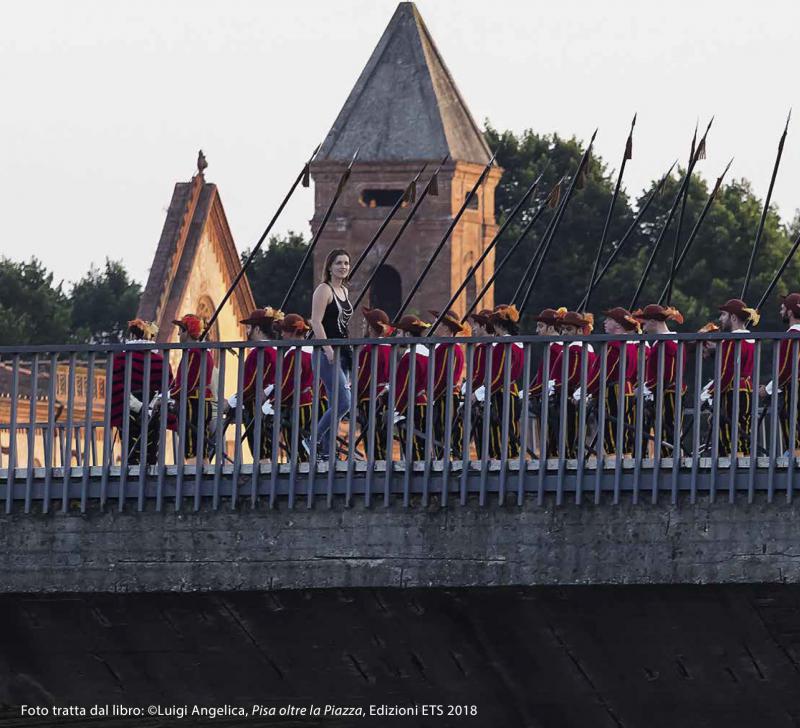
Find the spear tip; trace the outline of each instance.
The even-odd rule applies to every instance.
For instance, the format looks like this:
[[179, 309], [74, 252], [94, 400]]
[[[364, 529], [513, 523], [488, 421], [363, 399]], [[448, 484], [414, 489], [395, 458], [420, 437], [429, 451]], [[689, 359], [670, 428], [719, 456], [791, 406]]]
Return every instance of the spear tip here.
[[635, 112], [631, 124], [631, 130], [633, 130], [637, 120], [638, 112]]
[[787, 117], [785, 126], [784, 130], [784, 134], [785, 136], [788, 130], [789, 123], [791, 119], [792, 112], [792, 108], [790, 107]]
[[704, 136], [707, 135], [715, 119], [715, 115], [712, 115], [705, 132]]
[[350, 162], [349, 167], [352, 167], [356, 160], [359, 154], [360, 150], [360, 146], [358, 147], [357, 147]]
[[599, 127], [595, 129], [593, 133], [590, 142], [590, 146], [594, 142], [599, 129]]

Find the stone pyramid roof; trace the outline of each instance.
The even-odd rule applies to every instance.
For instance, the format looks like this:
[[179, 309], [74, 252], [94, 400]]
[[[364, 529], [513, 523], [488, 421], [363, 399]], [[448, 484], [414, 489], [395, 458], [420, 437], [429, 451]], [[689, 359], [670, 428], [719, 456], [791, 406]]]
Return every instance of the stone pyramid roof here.
[[482, 134], [472, 117], [414, 3], [401, 1], [320, 149], [317, 161], [347, 161], [360, 146], [359, 162], [379, 161], [438, 160], [448, 152], [453, 160], [486, 164], [491, 156]]

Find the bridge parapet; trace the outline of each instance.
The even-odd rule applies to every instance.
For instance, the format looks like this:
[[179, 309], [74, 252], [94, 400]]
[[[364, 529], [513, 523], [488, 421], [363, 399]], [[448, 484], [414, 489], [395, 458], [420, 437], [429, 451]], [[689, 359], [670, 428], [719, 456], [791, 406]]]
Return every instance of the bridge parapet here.
[[[639, 336], [626, 343], [607, 336], [563, 340], [559, 360], [548, 338], [524, 337], [355, 340], [350, 383], [359, 403], [328, 436], [333, 458], [317, 461], [319, 415], [326, 406], [336, 410], [318, 379], [321, 343], [293, 342], [33, 348], [0, 351], [9, 394], [0, 429], [0, 500], [6, 508], [4, 590], [248, 589], [359, 585], [447, 585], [693, 581], [770, 581], [797, 578], [792, 527], [798, 404], [798, 340], [783, 334]], [[765, 371], [777, 385], [766, 395], [758, 389]], [[668, 368], [663, 341], [671, 342], [676, 368]], [[614, 365], [612, 351], [623, 344], [632, 349]], [[189, 362], [173, 375], [169, 359]], [[363, 356], [383, 346], [383, 359]], [[346, 357], [342, 347], [335, 349], [336, 364]], [[308, 436], [310, 454], [300, 444]]]

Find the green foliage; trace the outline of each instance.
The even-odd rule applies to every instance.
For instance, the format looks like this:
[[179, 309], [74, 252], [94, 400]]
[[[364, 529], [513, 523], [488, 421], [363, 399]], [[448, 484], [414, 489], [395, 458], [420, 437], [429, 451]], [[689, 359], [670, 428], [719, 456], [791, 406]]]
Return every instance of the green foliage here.
[[141, 292], [141, 286], [130, 279], [128, 273], [121, 262], [106, 259], [104, 269], [100, 270], [92, 266], [87, 274], [73, 286], [71, 294], [72, 301], [71, 316], [73, 336], [79, 340], [97, 343], [110, 343], [123, 341], [128, 320], [135, 316]]
[[[753, 193], [749, 181], [740, 178], [722, 186], [676, 278], [671, 302], [684, 313], [687, 329], [697, 328], [707, 321], [718, 319], [718, 306], [729, 298], [740, 297], [763, 205]], [[786, 228], [782, 224], [775, 209], [771, 208], [767, 217], [746, 298], [748, 304], [755, 306], [789, 250], [790, 242]], [[647, 303], [659, 297], [669, 276], [678, 217], [676, 213], [658, 252], [640, 303]], [[641, 271], [666, 217], [681, 180], [675, 176], [666, 183], [664, 193], [652, 203], [651, 211], [658, 224], [649, 227], [636, 256], [636, 269]], [[800, 259], [794, 258], [770, 298], [762, 308], [761, 330], [779, 330], [784, 328], [777, 315], [777, 295], [797, 286]], [[680, 244], [685, 243], [710, 193], [709, 185], [701, 178], [693, 176], [690, 186]]]
[[[524, 329], [530, 331], [534, 327], [530, 317], [546, 306], [576, 307], [586, 289], [613, 191], [615, 181], [607, 172], [605, 163], [595, 155], [589, 166], [585, 188], [575, 192], [549, 250], [525, 312]], [[574, 138], [565, 140], [557, 135], [540, 135], [528, 130], [518, 137], [511, 132], [499, 133], [488, 125], [486, 134], [489, 146], [498, 151], [498, 161], [505, 171], [496, 192], [498, 222], [502, 222], [530, 183], [544, 170], [544, 175], [540, 187], [540, 198], [546, 196], [561, 176], [574, 174], [583, 151], [581, 144]], [[554, 211], [546, 210], [496, 280], [495, 299], [497, 303], [510, 302], [526, 267], [530, 262]], [[620, 192], [609, 234], [609, 241], [619, 238], [632, 221], [632, 213], [625, 194]], [[498, 244], [496, 260], [499, 262], [517, 238], [539, 201], [530, 204], [530, 210], [512, 223]], [[593, 299], [593, 308], [606, 305], [602, 288]], [[563, 185], [561, 194], [566, 194], [567, 185]]]
[[16, 262], [0, 257], [0, 345], [10, 345], [60, 343], [68, 341], [70, 337], [70, 317], [69, 300], [62, 290], [62, 284], [54, 285], [53, 276], [35, 257], [26, 262]]
[[[676, 278], [671, 301], [686, 315], [685, 332], [718, 317], [717, 307], [727, 299], [740, 296], [763, 204], [753, 193], [749, 182], [740, 178], [722, 186]], [[615, 184], [617, 171], [608, 172], [604, 161], [594, 153], [585, 189], [575, 192], [537, 280], [523, 320], [525, 332], [534, 330], [530, 317], [543, 307], [576, 306], [585, 292]], [[538, 173], [546, 169], [540, 192], [544, 196], [561, 175], [573, 175], [584, 148], [576, 139], [565, 140], [555, 135], [538, 135], [529, 130], [517, 135], [508, 131], [500, 133], [487, 124], [486, 138], [490, 147], [498, 151], [498, 161], [505, 171], [496, 193], [498, 222], [502, 221]], [[680, 185], [683, 170], [675, 172], [645, 214], [640, 229], [633, 234], [592, 297], [591, 309], [596, 313], [616, 305], [628, 306]], [[755, 306], [800, 231], [800, 212], [789, 227], [783, 225], [774, 206], [770, 208], [747, 296], [748, 303]], [[547, 212], [496, 280], [495, 301], [509, 303], [553, 212]], [[677, 213], [663, 238], [638, 306], [658, 300], [669, 276], [678, 222]], [[777, 314], [777, 294], [800, 288], [800, 253], [788, 267], [771, 298], [763, 305], [761, 330], [782, 330]], [[681, 232], [681, 248], [686, 241], [709, 195], [709, 186], [696, 171], [691, 180]], [[604, 261], [632, 221], [634, 212], [626, 196], [620, 193], [603, 257]], [[520, 234], [525, 219], [512, 224], [497, 247], [498, 262]], [[640, 206], [656, 184], [655, 180], [635, 201]]]
[[[247, 275], [257, 307], [279, 306], [308, 248], [308, 243], [302, 234], [289, 231], [285, 236], [270, 236], [267, 248], [259, 250], [247, 271]], [[311, 299], [313, 288], [313, 267], [310, 259], [285, 307], [285, 313], [295, 312], [306, 316], [310, 315]], [[242, 254], [242, 263], [249, 257], [250, 250], [245, 250]]]
[[83, 279], [74, 285], [69, 296], [64, 293], [62, 283], [54, 284], [54, 277], [36, 257], [24, 262], [17, 262], [0, 257], [0, 345], [26, 345], [107, 342], [120, 341], [127, 321], [135, 315], [141, 290], [139, 284], [131, 281], [121, 262], [107, 261], [102, 271], [92, 267]]

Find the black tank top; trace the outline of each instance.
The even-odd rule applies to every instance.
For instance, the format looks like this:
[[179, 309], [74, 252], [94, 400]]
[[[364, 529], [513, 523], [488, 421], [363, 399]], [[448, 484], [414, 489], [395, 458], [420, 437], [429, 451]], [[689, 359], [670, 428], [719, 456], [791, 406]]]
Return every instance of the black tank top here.
[[332, 299], [327, 305], [323, 315], [322, 322], [327, 338], [331, 339], [342, 338], [349, 338], [348, 328], [348, 324], [353, 312], [353, 309], [346, 292], [344, 299], [339, 299], [331, 285], [327, 284], [331, 290], [332, 295]]
[[[344, 299], [339, 299], [332, 286], [328, 283], [333, 298], [328, 304], [324, 312], [322, 322], [327, 338], [332, 339], [349, 339], [348, 324], [353, 312], [353, 308], [346, 292]], [[352, 349], [348, 346], [341, 346], [340, 364], [343, 371], [348, 374], [352, 369]]]

